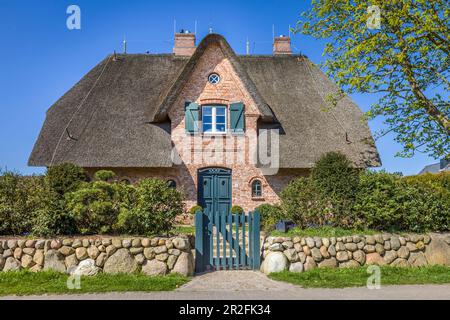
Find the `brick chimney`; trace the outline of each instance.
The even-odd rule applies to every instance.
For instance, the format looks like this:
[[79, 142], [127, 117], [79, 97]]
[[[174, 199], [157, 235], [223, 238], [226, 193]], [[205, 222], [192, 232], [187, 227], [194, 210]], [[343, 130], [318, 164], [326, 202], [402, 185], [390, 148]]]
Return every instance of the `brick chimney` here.
[[292, 54], [291, 45], [291, 41], [290, 37], [282, 35], [278, 36], [280, 37], [275, 37], [273, 45], [273, 54], [276, 55], [288, 55]]
[[182, 30], [181, 31], [181, 32], [175, 34], [175, 41], [173, 51], [174, 54], [178, 56], [191, 56], [194, 52], [196, 48], [195, 43], [195, 34], [191, 33], [187, 30], [186, 31]]

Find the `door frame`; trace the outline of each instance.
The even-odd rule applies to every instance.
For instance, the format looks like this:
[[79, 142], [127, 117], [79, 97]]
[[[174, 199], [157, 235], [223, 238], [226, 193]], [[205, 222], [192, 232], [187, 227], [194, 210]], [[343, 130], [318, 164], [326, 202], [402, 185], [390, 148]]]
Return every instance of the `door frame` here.
[[223, 167], [206, 167], [198, 169], [197, 174], [197, 202], [202, 208], [204, 204], [203, 199], [203, 189], [202, 178], [205, 176], [229, 176], [229, 190], [228, 190], [230, 197], [229, 199], [230, 203], [230, 211], [233, 203], [232, 184], [232, 169]]

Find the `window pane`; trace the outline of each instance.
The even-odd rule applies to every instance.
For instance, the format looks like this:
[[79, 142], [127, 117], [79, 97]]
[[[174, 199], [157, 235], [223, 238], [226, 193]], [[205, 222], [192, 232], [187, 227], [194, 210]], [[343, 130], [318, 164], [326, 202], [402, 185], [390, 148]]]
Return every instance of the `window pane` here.
[[203, 110], [203, 115], [212, 115], [212, 107], [203, 107], [202, 112]]
[[203, 122], [206, 123], [207, 123], [211, 124], [212, 122], [212, 116], [204, 115], [203, 118]]
[[221, 124], [225, 124], [225, 116], [217, 116], [216, 119], [216, 123]]
[[225, 114], [225, 107], [216, 107], [216, 114], [217, 116], [221, 115], [219, 116], [224, 116]]
[[216, 126], [216, 130], [219, 132], [225, 132], [225, 124], [217, 124]]
[[262, 195], [262, 186], [260, 181], [259, 180], [255, 180], [252, 184], [252, 196], [255, 197], [261, 197]]
[[212, 132], [212, 124], [208, 123], [203, 123], [203, 131], [206, 132]]

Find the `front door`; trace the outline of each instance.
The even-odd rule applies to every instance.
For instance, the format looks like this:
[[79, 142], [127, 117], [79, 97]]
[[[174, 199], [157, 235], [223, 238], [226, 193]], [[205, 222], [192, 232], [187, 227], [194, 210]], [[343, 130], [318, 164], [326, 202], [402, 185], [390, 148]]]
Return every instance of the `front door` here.
[[232, 191], [231, 170], [223, 168], [206, 168], [198, 170], [198, 202], [203, 208], [205, 213], [209, 212], [214, 213], [218, 212], [221, 215], [225, 215], [229, 213], [231, 209], [232, 199]]

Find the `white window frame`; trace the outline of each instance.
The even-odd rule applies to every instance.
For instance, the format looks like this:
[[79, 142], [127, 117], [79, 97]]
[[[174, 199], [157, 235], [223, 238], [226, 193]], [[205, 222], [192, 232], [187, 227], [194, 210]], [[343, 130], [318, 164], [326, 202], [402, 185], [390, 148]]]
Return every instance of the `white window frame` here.
[[[202, 130], [203, 134], [209, 134], [218, 135], [227, 134], [228, 130], [228, 109], [226, 105], [206, 105], [202, 106]], [[208, 132], [204, 131], [203, 123], [204, 111], [205, 108], [211, 108], [212, 112], [211, 111], [212, 123], [212, 130]], [[217, 108], [222, 108], [226, 111], [224, 113], [225, 115], [225, 130], [223, 131], [217, 131]]]

